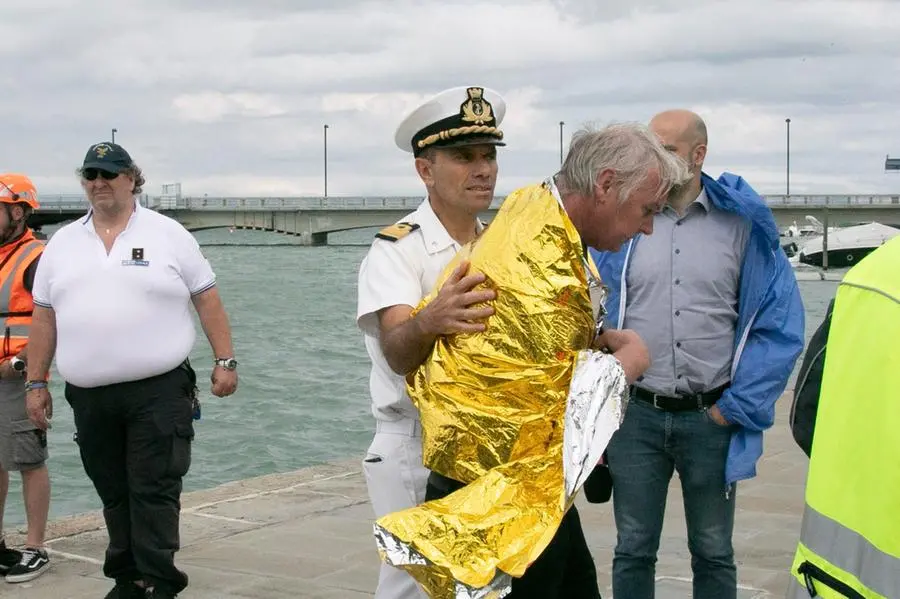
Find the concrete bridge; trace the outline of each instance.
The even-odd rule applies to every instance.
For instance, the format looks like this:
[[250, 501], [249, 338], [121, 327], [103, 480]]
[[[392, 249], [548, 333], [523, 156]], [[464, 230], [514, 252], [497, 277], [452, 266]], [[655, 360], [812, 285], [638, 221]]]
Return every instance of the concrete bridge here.
[[[176, 219], [190, 231], [220, 228], [262, 230], [301, 237], [301, 243], [312, 245], [326, 245], [329, 233], [355, 229], [385, 226], [395, 222], [416, 208], [422, 202], [422, 197], [209, 197], [146, 196], [140, 198], [141, 204]], [[808, 214], [830, 226], [839, 226], [874, 221], [900, 227], [900, 195], [765, 195], [780, 228], [785, 228], [796, 222], [803, 225]], [[38, 231], [43, 226], [75, 219], [86, 212], [88, 204], [82, 196], [41, 197], [42, 208], [33, 215], [31, 222]], [[482, 217], [488, 221], [493, 217], [504, 198], [497, 197]]]
[[43, 227], [67, 222], [73, 220], [86, 213], [89, 206], [86, 197], [78, 195], [60, 195], [46, 198], [39, 196], [40, 209], [32, 213], [28, 220], [29, 226], [36, 231], [41, 231]]

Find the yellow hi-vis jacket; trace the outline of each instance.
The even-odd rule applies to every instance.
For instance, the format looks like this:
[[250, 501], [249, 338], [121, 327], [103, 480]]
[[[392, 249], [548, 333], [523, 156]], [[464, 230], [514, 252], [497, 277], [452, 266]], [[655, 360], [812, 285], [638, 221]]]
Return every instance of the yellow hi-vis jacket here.
[[802, 523], [801, 536], [792, 567], [790, 599], [900, 598], [900, 343], [900, 237], [896, 237], [859, 262], [845, 276], [838, 289], [829, 334], [806, 489], [806, 505]]

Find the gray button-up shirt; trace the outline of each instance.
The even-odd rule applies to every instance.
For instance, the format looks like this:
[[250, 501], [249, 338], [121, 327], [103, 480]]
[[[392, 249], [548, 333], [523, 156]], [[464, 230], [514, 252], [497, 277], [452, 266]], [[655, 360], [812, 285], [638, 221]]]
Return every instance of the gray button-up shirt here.
[[636, 386], [664, 395], [681, 395], [709, 391], [729, 382], [737, 317], [741, 266], [751, 225], [739, 216], [715, 208], [703, 189], [697, 199], [691, 203], [681, 219], [669, 205], [655, 217], [653, 235], [640, 237], [634, 247], [626, 281], [627, 289], [624, 327], [634, 329], [648, 345], [652, 364]]

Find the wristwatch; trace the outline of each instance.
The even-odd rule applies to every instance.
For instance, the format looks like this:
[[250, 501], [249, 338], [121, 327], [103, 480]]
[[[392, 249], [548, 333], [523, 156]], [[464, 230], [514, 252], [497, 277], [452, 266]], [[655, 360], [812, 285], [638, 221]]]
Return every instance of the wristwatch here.
[[26, 368], [26, 362], [17, 356], [13, 356], [10, 360], [10, 363], [13, 370], [20, 373], [24, 372]]
[[217, 358], [214, 362], [216, 366], [220, 366], [228, 370], [232, 371], [236, 369], [238, 364], [237, 360], [233, 358]]

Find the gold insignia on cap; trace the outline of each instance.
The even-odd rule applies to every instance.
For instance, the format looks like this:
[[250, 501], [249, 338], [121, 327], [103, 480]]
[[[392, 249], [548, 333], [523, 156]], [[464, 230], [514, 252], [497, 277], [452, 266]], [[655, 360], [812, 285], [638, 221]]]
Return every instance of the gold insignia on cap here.
[[380, 230], [375, 237], [389, 241], [394, 242], [405, 237], [410, 233], [418, 229], [420, 225], [416, 223], [400, 222]]
[[503, 132], [496, 127], [492, 105], [484, 97], [484, 88], [478, 87], [470, 87], [466, 89], [468, 99], [460, 105], [459, 119], [463, 123], [472, 123], [459, 127], [455, 127], [440, 131], [418, 141], [416, 145], [421, 149], [440, 141], [451, 139], [458, 136], [483, 135], [494, 137], [499, 140], [503, 138]]
[[110, 150], [109, 146], [105, 144], [97, 144], [94, 148], [96, 154], [98, 158], [104, 158]]
[[493, 119], [492, 105], [483, 98], [483, 88], [477, 87], [472, 87], [467, 89], [468, 100], [461, 105], [461, 119], [466, 122], [469, 122], [481, 125]]

